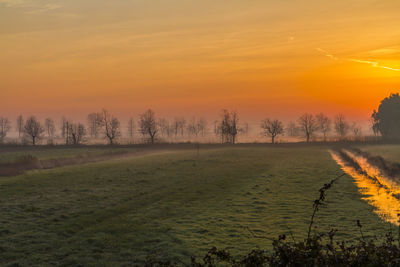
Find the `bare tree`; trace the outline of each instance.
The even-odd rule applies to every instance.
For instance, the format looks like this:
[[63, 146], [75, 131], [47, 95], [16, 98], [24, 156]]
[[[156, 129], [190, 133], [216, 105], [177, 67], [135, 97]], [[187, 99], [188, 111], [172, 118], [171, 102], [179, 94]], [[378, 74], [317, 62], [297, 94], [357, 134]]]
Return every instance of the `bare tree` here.
[[381, 129], [379, 116], [377, 111], [375, 110], [374, 109], [370, 119], [371, 127], [373, 131], [375, 137], [376, 137], [381, 133]]
[[56, 128], [55, 127], [53, 119], [49, 118], [46, 118], [45, 121], [45, 130], [47, 135], [50, 140], [52, 140], [54, 136]]
[[17, 118], [16, 122], [17, 122], [16, 128], [18, 132], [18, 137], [21, 137], [22, 133], [23, 135], [24, 129], [24, 120], [22, 115], [19, 115]]
[[69, 130], [70, 138], [68, 139], [72, 140], [69, 142], [75, 145], [78, 145], [84, 142], [84, 138], [86, 135], [86, 131], [85, 126], [81, 123], [69, 123]]
[[222, 120], [221, 120], [219, 128], [220, 128], [221, 139], [221, 143], [227, 143], [231, 142], [231, 138], [230, 131], [231, 127], [230, 125], [231, 123], [230, 114], [227, 110], [223, 110], [222, 113]]
[[39, 139], [44, 131], [44, 128], [36, 118], [35, 116], [30, 116], [25, 123], [24, 128], [24, 133], [32, 139], [32, 145], [36, 145], [37, 139]]
[[306, 142], [309, 142], [311, 137], [318, 128], [317, 123], [313, 115], [311, 114], [305, 113], [299, 118], [298, 122], [300, 129], [303, 133], [306, 138]]
[[103, 109], [102, 114], [102, 124], [104, 128], [104, 132], [105, 136], [108, 140], [110, 145], [114, 144], [116, 138], [120, 137], [121, 134], [120, 129], [120, 123], [118, 119], [110, 114], [107, 110]]
[[103, 125], [103, 115], [105, 114], [99, 113], [90, 113], [87, 118], [89, 129], [89, 133], [92, 138], [98, 138], [98, 136], [99, 132]]
[[141, 132], [143, 136], [148, 136], [151, 143], [154, 144], [155, 139], [157, 132], [158, 134], [158, 129], [157, 125], [154, 111], [150, 109], [149, 108], [146, 112], [140, 115], [139, 122], [140, 132]]
[[65, 144], [68, 145], [71, 143], [71, 128], [72, 122], [67, 119], [64, 117], [62, 117], [61, 125], [60, 130], [61, 128], [61, 136], [64, 140], [65, 138]]
[[70, 120], [63, 118], [64, 132], [65, 144], [67, 145], [74, 144], [72, 145], [77, 145], [82, 143], [86, 141], [85, 138], [87, 132], [85, 126], [81, 123], [75, 123]]
[[221, 137], [221, 129], [220, 124], [218, 120], [215, 120], [214, 123], [214, 131], [213, 131], [215, 135], [219, 137], [220, 135]]
[[128, 121], [128, 134], [130, 138], [133, 138], [134, 134], [135, 127], [135, 123], [133, 118], [130, 118]]
[[335, 118], [334, 122], [334, 126], [335, 130], [341, 140], [342, 139], [346, 136], [350, 128], [349, 124], [345, 121], [345, 118], [343, 114], [338, 114]]
[[195, 117], [191, 118], [187, 124], [187, 132], [189, 136], [197, 136], [199, 134], [197, 126], [197, 122]]
[[184, 136], [185, 129], [186, 123], [186, 122], [185, 118], [181, 117], [183, 118], [175, 118], [173, 125], [174, 127], [174, 133], [176, 137], [179, 133], [179, 135]]
[[234, 111], [230, 112], [227, 110], [222, 110], [222, 118], [218, 127], [218, 132], [220, 133], [221, 137], [221, 142], [224, 143], [230, 143], [235, 144], [239, 131], [238, 124], [239, 121], [237, 112]]
[[286, 131], [287, 135], [291, 137], [295, 137], [299, 135], [299, 129], [295, 123], [296, 122], [290, 121], [286, 127]]
[[11, 128], [11, 124], [9, 120], [7, 118], [3, 117], [0, 116], [0, 143], [3, 143], [5, 138], [10, 130]]
[[200, 135], [203, 136], [205, 135], [207, 124], [205, 120], [203, 119], [196, 119], [194, 116], [187, 124], [187, 132], [189, 136], [196, 136], [196, 137]]
[[237, 130], [239, 129], [238, 126], [239, 121], [237, 112], [236, 111], [232, 111], [234, 112], [231, 112], [231, 122], [230, 133], [233, 145], [234, 144], [236, 143], [237, 136], [239, 131]]
[[353, 122], [350, 128], [351, 128], [352, 132], [353, 132], [354, 138], [355, 140], [359, 140], [361, 138], [362, 132], [361, 126], [360, 126], [355, 122]]
[[331, 120], [326, 116], [322, 113], [316, 115], [316, 119], [318, 128], [323, 134], [323, 141], [326, 142], [327, 133], [331, 130], [330, 125], [331, 127]]
[[60, 129], [61, 133], [61, 137], [66, 139], [67, 140], [66, 142], [68, 145], [69, 128], [69, 126], [70, 122], [64, 117], [62, 117], [61, 122]]
[[197, 121], [197, 125], [196, 125], [198, 133], [202, 136], [205, 136], [207, 131], [207, 122], [206, 120], [201, 118]]
[[167, 119], [163, 118], [160, 118], [158, 121], [158, 126], [161, 136], [166, 137], [170, 137], [173, 131], [172, 127], [171, 127], [170, 123]]
[[281, 134], [283, 134], [284, 131], [282, 122], [278, 120], [274, 120], [266, 119], [261, 122], [261, 127], [265, 136], [270, 136], [272, 144], [276, 143], [275, 142], [275, 137]]

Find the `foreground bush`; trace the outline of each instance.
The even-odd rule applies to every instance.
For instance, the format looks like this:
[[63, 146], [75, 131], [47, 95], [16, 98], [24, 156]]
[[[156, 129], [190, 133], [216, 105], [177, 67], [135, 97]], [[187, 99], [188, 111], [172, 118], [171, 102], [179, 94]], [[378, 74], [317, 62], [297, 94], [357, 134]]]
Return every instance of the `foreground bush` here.
[[[323, 241], [325, 235], [319, 234], [301, 242], [290, 242], [286, 240], [286, 236], [280, 236], [278, 240], [273, 241], [273, 251], [258, 250], [254, 250], [244, 257], [236, 258], [230, 255], [228, 251], [211, 248], [205, 256], [201, 259], [192, 258], [190, 266], [200, 267], [225, 266], [246, 266], [250, 267], [255, 266], [336, 266], [400, 266], [400, 250], [391, 233], [388, 233], [383, 243], [379, 243], [372, 240], [367, 242], [362, 241], [357, 244], [348, 244], [344, 241], [334, 243], [333, 239], [335, 231], [331, 231], [328, 235], [330, 241]], [[166, 261], [166, 262], [148, 259], [145, 266], [181, 266], [175, 262]]]
[[[313, 207], [313, 211], [309, 225], [308, 236], [305, 240], [297, 242], [294, 240], [289, 240], [286, 235], [281, 235], [273, 241], [273, 247], [272, 251], [262, 250], [254, 250], [244, 257], [233, 257], [227, 250], [219, 250], [215, 247], [211, 248], [201, 260], [192, 256], [189, 266], [200, 267], [227, 266], [245, 266], [249, 267], [258, 266], [355, 266], [400, 266], [400, 227], [396, 241], [391, 230], [383, 240], [365, 240], [363, 235], [361, 222], [357, 220], [357, 227], [359, 228], [361, 240], [357, 243], [348, 243], [344, 241], [338, 242], [334, 241], [335, 234], [337, 230], [333, 229], [328, 233], [316, 233], [311, 236], [311, 231], [315, 216], [319, 208], [323, 203], [325, 199], [327, 190], [329, 190], [337, 179], [344, 175], [344, 173], [329, 183], [324, 185], [319, 191], [319, 198], [314, 201]], [[154, 258], [150, 257], [146, 261], [145, 266], [181, 266], [176, 262], [155, 260]]]
[[322, 242], [322, 235], [317, 235], [310, 239], [300, 242], [294, 243], [286, 241], [286, 237], [282, 236], [273, 242], [273, 253], [262, 250], [253, 250], [246, 256], [239, 259], [234, 259], [227, 251], [212, 248], [202, 260], [201, 262], [197, 262], [196, 259], [192, 259], [192, 266], [284, 266], [400, 266], [400, 251], [398, 245], [394, 244], [394, 240], [391, 234], [387, 235], [386, 239], [383, 243], [379, 244], [373, 241], [366, 242], [362, 241], [357, 244], [347, 244], [344, 242], [333, 243], [333, 230], [329, 234], [332, 241]]

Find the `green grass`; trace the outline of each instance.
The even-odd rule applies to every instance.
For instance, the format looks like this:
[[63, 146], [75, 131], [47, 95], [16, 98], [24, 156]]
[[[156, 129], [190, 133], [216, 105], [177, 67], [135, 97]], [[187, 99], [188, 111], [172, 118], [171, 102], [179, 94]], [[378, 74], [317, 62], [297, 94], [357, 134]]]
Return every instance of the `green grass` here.
[[378, 145], [360, 146], [360, 149], [367, 152], [371, 153], [371, 155], [377, 155], [381, 156], [386, 159], [391, 161], [400, 162], [400, 145], [392, 145], [386, 144], [388, 145]]
[[[32, 171], [17, 177], [1, 178], [0, 183], [0, 264], [17, 263], [24, 265], [74, 265], [111, 266], [142, 262], [148, 254], [155, 254], [164, 259], [189, 259], [191, 254], [201, 256], [212, 246], [230, 250], [234, 255], [244, 255], [254, 248], [271, 248], [271, 240], [252, 237], [246, 228], [250, 228], [258, 235], [273, 238], [291, 231], [297, 240], [304, 238], [312, 211], [312, 201], [318, 197], [318, 189], [325, 183], [336, 177], [341, 171], [329, 154], [326, 147], [258, 147], [250, 146], [237, 148], [230, 147], [206, 150], [201, 150], [198, 159], [195, 151], [170, 152], [53, 169]], [[351, 177], [344, 176], [329, 190], [326, 205], [317, 215], [316, 224], [321, 231], [329, 231], [331, 227], [339, 229], [337, 239], [355, 240], [360, 238], [356, 222], [357, 218], [362, 221], [365, 237], [381, 236], [389, 229], [389, 225], [381, 221], [370, 206], [362, 199]]]

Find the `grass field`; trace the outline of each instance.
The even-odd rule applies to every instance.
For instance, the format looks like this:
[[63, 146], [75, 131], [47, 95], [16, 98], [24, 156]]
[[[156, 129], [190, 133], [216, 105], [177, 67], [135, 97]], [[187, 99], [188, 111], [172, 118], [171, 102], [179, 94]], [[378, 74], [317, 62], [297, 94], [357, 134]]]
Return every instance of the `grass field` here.
[[396, 162], [400, 162], [400, 145], [393, 145], [388, 144], [384, 145], [376, 145], [360, 146], [360, 148], [364, 151], [371, 153], [372, 155], [376, 155], [381, 156], [387, 160]]
[[[147, 155], [138, 155], [94, 163], [77, 165], [45, 170], [34, 170], [19, 176], [0, 178], [0, 265], [17, 263], [24, 266], [39, 265], [45, 266], [60, 265], [111, 266], [143, 262], [147, 255], [153, 254], [161, 258], [190, 260], [191, 255], [201, 256], [212, 246], [227, 249], [235, 255], [244, 255], [254, 248], [271, 248], [271, 238], [291, 232], [296, 240], [300, 240], [306, 236], [308, 224], [312, 211], [312, 201], [318, 197], [318, 188], [341, 173], [340, 167], [332, 160], [327, 147], [321, 146], [248, 146], [208, 147], [199, 151], [186, 149], [178, 151], [160, 150]], [[326, 204], [317, 215], [316, 225], [320, 231], [329, 231], [332, 227], [338, 229], [337, 239], [355, 240], [361, 238], [355, 220], [361, 220], [365, 237], [381, 236], [389, 230], [389, 224], [382, 221], [362, 198], [351, 177], [343, 175], [328, 193]], [[69, 156], [88, 152], [64, 148], [56, 151], [36, 152], [35, 156], [46, 158]], [[2, 152], [0, 160], [12, 160], [16, 152]], [[258, 238], [251, 235], [248, 228], [257, 235], [267, 238]], [[18, 151], [18, 153], [35, 153], [31, 151]], [[396, 157], [394, 151], [391, 157]]]

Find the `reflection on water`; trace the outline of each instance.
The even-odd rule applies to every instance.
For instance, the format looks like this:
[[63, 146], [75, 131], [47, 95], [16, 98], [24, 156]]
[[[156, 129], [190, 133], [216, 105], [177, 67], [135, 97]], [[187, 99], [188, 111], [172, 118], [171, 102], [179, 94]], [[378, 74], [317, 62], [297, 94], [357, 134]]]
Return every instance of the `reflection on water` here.
[[347, 151], [345, 151], [350, 157], [359, 164], [359, 165], [369, 176], [361, 174], [351, 167], [346, 165], [344, 161], [335, 153], [331, 152], [332, 157], [341, 167], [344, 172], [353, 177], [360, 191], [364, 195], [363, 199], [376, 208], [375, 211], [381, 218], [388, 222], [399, 225], [398, 215], [400, 212], [400, 201], [393, 195], [400, 194], [399, 186], [395, 184], [388, 178], [383, 176], [380, 171], [369, 164], [366, 159], [355, 155]]

